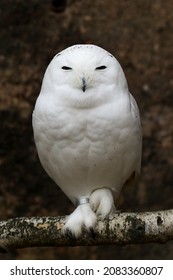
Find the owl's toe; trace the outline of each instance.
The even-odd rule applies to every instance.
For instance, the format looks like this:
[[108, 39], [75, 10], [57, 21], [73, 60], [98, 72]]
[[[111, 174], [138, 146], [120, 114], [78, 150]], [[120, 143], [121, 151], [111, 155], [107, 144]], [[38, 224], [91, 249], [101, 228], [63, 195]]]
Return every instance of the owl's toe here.
[[92, 210], [99, 216], [104, 217], [102, 218], [106, 217], [115, 211], [115, 208], [113, 195], [111, 190], [110, 189], [105, 187], [106, 188], [95, 189], [97, 190], [93, 191], [90, 197], [89, 202]]
[[68, 217], [65, 225], [63, 229], [65, 235], [71, 233], [70, 236], [73, 238], [78, 238], [82, 233], [82, 229], [85, 228], [86, 228], [87, 231], [91, 233], [91, 231], [94, 232], [94, 230], [97, 218], [96, 219], [96, 215], [91, 209], [89, 203], [84, 204], [80, 205], [79, 205]]

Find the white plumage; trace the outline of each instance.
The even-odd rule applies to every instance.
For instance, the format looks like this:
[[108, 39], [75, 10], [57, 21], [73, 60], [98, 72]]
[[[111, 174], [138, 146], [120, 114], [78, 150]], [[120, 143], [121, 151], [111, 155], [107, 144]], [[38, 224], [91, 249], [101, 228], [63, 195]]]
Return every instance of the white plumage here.
[[134, 172], [136, 175], [140, 172], [141, 158], [141, 129], [139, 112], [136, 102], [129, 92], [125, 76], [121, 67], [117, 60], [109, 53], [100, 47], [93, 45], [75, 45], [66, 49], [55, 56], [49, 65], [45, 73], [40, 94], [37, 100], [33, 114], [33, 126], [35, 142], [40, 160], [44, 168], [48, 174], [56, 183], [74, 204], [76, 208], [72, 214], [68, 216], [64, 229], [69, 231], [77, 237], [81, 234], [82, 227], [86, 227], [87, 230], [93, 229], [98, 215], [104, 218], [110, 214], [115, 210], [114, 202], [118, 196], [121, 189]]

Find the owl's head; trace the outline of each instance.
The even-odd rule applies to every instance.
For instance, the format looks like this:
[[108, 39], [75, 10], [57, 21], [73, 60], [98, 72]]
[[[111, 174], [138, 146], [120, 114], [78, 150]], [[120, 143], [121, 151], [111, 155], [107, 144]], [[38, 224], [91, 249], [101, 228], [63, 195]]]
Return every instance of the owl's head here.
[[42, 90], [49, 88], [49, 94], [51, 92], [64, 101], [67, 97], [75, 102], [85, 104], [90, 101], [95, 102], [107, 99], [117, 93], [120, 92], [128, 91], [127, 83], [122, 69], [115, 57], [105, 50], [98, 46], [87, 44], [82, 45], [75, 45], [68, 48], [57, 54], [50, 63], [47, 69], [44, 77]]

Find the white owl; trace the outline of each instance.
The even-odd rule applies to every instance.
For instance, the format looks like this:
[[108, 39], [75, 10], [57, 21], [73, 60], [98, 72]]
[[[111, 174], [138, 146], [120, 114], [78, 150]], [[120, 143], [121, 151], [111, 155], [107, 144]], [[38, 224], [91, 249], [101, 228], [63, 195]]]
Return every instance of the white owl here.
[[33, 123], [34, 137], [39, 157], [44, 168], [48, 174], [74, 204], [76, 208], [73, 213], [68, 216], [64, 227], [64, 231], [69, 231], [76, 237], [80, 236], [83, 226], [89, 231], [94, 229], [97, 220], [97, 216], [105, 217], [115, 211], [115, 202], [123, 186], [133, 173], [136, 175], [140, 172], [141, 160], [141, 149], [142, 143], [140, 119], [138, 108], [134, 99], [129, 92], [125, 76], [121, 67], [117, 60], [109, 53], [105, 50], [97, 46], [88, 44], [84, 45], [75, 45], [68, 48], [57, 54], [50, 63], [45, 73], [40, 94], [38, 97], [33, 114]]

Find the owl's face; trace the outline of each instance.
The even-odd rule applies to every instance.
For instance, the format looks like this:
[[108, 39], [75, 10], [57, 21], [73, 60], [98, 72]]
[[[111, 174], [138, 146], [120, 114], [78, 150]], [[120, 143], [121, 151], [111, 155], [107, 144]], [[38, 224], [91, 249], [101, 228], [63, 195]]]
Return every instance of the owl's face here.
[[103, 95], [107, 96], [109, 91], [112, 92], [121, 88], [123, 89], [127, 86], [125, 77], [121, 67], [117, 60], [109, 53], [103, 49], [97, 46], [93, 45], [75, 45], [66, 49], [55, 56], [48, 67], [45, 76], [45, 82], [50, 84], [49, 85], [51, 89], [52, 87], [54, 92], [59, 92], [59, 96], [61, 95], [65, 98], [66, 94], [68, 94], [68, 98], [80, 99], [85, 100], [90, 96], [90, 101], [92, 97], [92, 99], [103, 98]]

